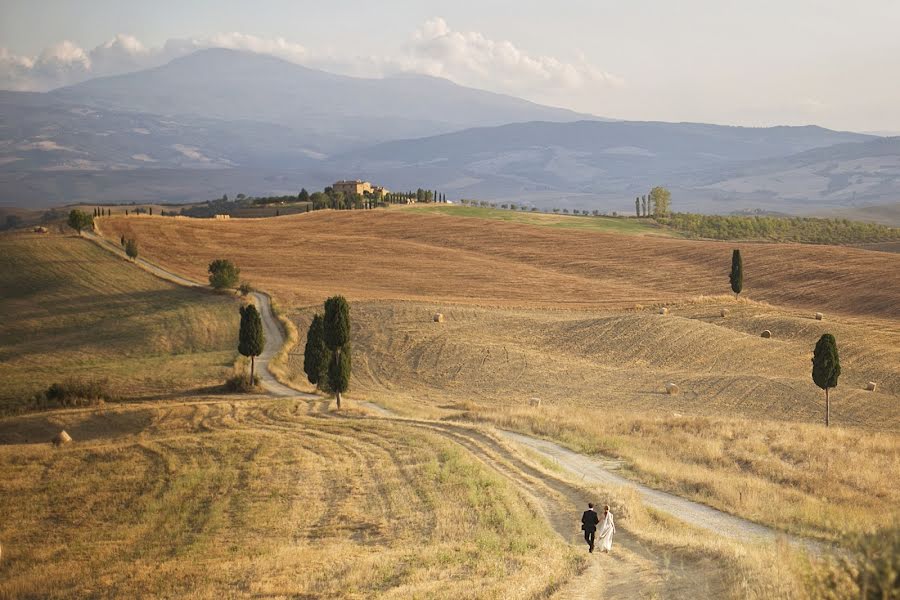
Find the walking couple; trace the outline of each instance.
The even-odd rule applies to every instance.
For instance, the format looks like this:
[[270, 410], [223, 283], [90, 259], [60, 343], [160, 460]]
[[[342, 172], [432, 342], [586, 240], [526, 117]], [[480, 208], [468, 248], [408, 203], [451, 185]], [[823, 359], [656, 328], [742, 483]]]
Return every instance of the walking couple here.
[[581, 521], [585, 540], [588, 543], [591, 554], [594, 550], [595, 544], [595, 536], [599, 538], [600, 550], [609, 553], [611, 549], [613, 535], [615, 531], [615, 527], [613, 517], [609, 505], [604, 505], [604, 513], [601, 518], [594, 509], [593, 503], [588, 503], [588, 510], [584, 511]]

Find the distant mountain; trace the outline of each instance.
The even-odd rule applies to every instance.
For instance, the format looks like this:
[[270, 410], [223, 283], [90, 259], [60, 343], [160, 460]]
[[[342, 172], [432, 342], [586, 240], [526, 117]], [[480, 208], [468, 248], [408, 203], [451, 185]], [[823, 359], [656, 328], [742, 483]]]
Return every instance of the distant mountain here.
[[815, 148], [876, 139], [866, 135], [828, 130], [816, 126], [756, 128], [734, 127], [689, 123], [580, 121], [568, 123], [535, 122], [473, 129], [420, 139], [396, 141], [342, 154], [325, 162], [335, 170], [379, 179], [389, 186], [417, 180], [424, 174], [439, 187], [463, 196], [513, 198], [541, 204], [545, 198], [567, 197], [573, 206], [582, 206], [595, 200], [632, 198], [659, 183], [676, 187], [694, 179], [697, 172], [711, 174], [720, 169], [750, 161], [788, 156]]
[[105, 110], [139, 112], [168, 116], [266, 123], [289, 128], [299, 137], [313, 136], [316, 150], [326, 153], [392, 139], [431, 135], [470, 127], [536, 120], [567, 121], [593, 117], [564, 109], [544, 106], [513, 97], [460, 86], [448, 80], [420, 75], [403, 75], [379, 79], [355, 78], [308, 68], [270, 56], [224, 49], [208, 49], [180, 58], [160, 67], [113, 77], [100, 78], [52, 91], [48, 95], [58, 101]]
[[0, 92], [0, 205], [37, 206], [79, 201], [185, 201], [210, 199], [223, 193], [282, 194], [320, 187], [340, 178], [362, 177], [394, 189], [437, 188], [452, 198], [514, 200], [535, 205], [631, 212], [634, 197], [659, 184], [672, 188], [676, 209], [726, 213], [743, 210], [782, 212], [842, 209], [897, 202], [897, 139], [833, 131], [814, 126], [753, 128], [684, 123], [609, 121], [498, 94], [462, 87], [446, 80], [416, 75], [376, 79], [353, 78], [314, 70], [268, 56], [218, 49], [201, 51], [158, 68], [90, 81], [45, 93]]
[[848, 143], [810, 150], [790, 156], [749, 162], [694, 173], [681, 179], [681, 184], [701, 192], [768, 206], [786, 205], [801, 209], [848, 209], [873, 205], [890, 204], [900, 201], [900, 137], [874, 139], [859, 143]]

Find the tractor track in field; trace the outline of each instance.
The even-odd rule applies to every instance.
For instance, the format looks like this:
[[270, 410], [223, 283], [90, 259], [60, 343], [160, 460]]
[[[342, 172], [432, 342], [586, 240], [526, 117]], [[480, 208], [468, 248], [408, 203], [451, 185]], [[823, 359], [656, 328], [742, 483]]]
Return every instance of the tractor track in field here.
[[[634, 482], [611, 470], [608, 462], [574, 452], [550, 441], [506, 431], [491, 433], [461, 424], [405, 418], [371, 402], [359, 401], [360, 405], [379, 418], [430, 431], [456, 444], [487, 466], [512, 482], [563, 539], [581, 548], [585, 546], [578, 529], [578, 519], [587, 499], [583, 488], [592, 485], [634, 488], [646, 506], [670, 515], [690, 525], [741, 542], [764, 543], [782, 539], [818, 552], [823, 546], [813, 541], [788, 535], [696, 502]], [[656, 597], [679, 598], [714, 597], [724, 593], [724, 578], [720, 567], [710, 560], [677, 556], [646, 545], [620, 527], [611, 555], [591, 554], [584, 570], [556, 592], [558, 598], [635, 597]], [[255, 291], [252, 298], [259, 308], [266, 334], [267, 349], [257, 360], [261, 382], [272, 397], [303, 399], [307, 404], [309, 414], [326, 414], [329, 403], [319, 396], [297, 391], [279, 382], [269, 370], [269, 363], [285, 343], [284, 331], [272, 309], [270, 296]], [[139, 258], [135, 264], [153, 274], [175, 284], [198, 288], [209, 287]], [[516, 450], [516, 446], [526, 448], [558, 466], [568, 477], [556, 477], [534, 466]], [[86, 232], [84, 237], [125, 259], [124, 250], [98, 235]], [[291, 425], [275, 415], [266, 415], [271, 426]]]

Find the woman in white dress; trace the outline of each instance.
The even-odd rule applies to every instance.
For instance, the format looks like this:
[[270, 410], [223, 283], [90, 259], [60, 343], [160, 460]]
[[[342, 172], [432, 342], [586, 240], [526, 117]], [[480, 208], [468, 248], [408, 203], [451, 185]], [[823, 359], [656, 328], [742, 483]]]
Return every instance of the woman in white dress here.
[[605, 505], [604, 509], [604, 513], [601, 519], [597, 534], [597, 543], [599, 544], [601, 551], [609, 553], [611, 549], [613, 536], [615, 532], [615, 526], [613, 517], [609, 505]]

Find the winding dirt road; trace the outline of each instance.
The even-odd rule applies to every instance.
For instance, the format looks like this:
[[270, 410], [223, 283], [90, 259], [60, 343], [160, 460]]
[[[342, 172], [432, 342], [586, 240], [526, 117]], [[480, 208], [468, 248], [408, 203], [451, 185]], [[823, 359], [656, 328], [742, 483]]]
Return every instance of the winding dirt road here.
[[[550, 441], [505, 431], [490, 434], [465, 425], [408, 419], [370, 402], [360, 401], [375, 417], [402, 421], [410, 426], [427, 429], [460, 445], [482, 462], [513, 482], [543, 515], [559, 535], [579, 548], [584, 548], [577, 522], [586, 498], [579, 485], [573, 484], [630, 487], [635, 489], [646, 506], [671, 515], [684, 522], [719, 535], [743, 542], [769, 542], [779, 537], [814, 550], [820, 546], [811, 541], [794, 537], [672, 494], [650, 488], [615, 473], [601, 460], [576, 453]], [[590, 555], [585, 571], [558, 591], [558, 598], [641, 597], [695, 598], [719, 596], [725, 587], [720, 566], [708, 560], [673, 555], [645, 545], [620, 527], [613, 555]], [[284, 343], [282, 327], [272, 310], [270, 298], [265, 293], [253, 292], [264, 325], [268, 349], [256, 360], [263, 385], [273, 396], [305, 399], [311, 412], [324, 412], [328, 405], [321, 397], [297, 391], [279, 382], [269, 370], [269, 363]], [[209, 287], [139, 258], [135, 264], [170, 282], [191, 287]], [[566, 476], [555, 477], [529, 463], [514, 446], [523, 447], [555, 463]], [[119, 256], [127, 258], [120, 247], [93, 233], [85, 233], [85, 237]]]

